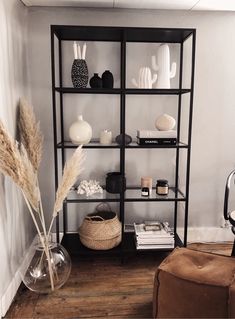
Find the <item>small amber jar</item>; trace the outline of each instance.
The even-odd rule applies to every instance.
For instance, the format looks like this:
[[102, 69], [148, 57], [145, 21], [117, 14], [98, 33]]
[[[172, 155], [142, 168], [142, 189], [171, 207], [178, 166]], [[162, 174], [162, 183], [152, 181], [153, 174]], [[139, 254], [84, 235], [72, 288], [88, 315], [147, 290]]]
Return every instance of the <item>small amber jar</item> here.
[[161, 195], [168, 195], [169, 191], [169, 188], [168, 181], [163, 179], [159, 179], [158, 181], [157, 179], [156, 188], [156, 194]]

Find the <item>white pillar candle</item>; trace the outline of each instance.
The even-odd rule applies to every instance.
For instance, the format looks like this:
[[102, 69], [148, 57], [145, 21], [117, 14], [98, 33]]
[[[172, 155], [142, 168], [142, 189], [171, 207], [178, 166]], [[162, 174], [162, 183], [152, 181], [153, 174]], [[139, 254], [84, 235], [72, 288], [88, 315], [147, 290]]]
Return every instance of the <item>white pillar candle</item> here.
[[111, 144], [112, 142], [112, 132], [108, 130], [103, 130], [102, 132], [101, 130], [100, 137], [100, 144]]

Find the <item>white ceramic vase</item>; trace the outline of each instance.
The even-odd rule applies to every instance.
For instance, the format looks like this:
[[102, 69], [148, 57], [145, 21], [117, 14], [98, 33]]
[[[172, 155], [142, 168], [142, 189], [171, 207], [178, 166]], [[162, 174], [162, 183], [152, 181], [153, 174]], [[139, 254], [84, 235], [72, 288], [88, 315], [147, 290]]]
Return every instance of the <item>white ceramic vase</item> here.
[[69, 129], [69, 136], [73, 144], [88, 144], [90, 141], [92, 137], [92, 129], [89, 123], [83, 120], [83, 116], [79, 114], [78, 119], [78, 120], [71, 125]]

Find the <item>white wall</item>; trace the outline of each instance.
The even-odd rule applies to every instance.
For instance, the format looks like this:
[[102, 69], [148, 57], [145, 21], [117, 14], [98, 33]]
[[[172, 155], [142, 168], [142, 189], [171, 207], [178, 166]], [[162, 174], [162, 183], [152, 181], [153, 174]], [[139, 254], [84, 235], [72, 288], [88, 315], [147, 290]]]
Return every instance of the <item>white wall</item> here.
[[[235, 42], [234, 38], [235, 22], [235, 13], [219, 12], [207, 12], [111, 10], [97, 10], [62, 8], [29, 8], [30, 78], [33, 91], [32, 98], [42, 125], [45, 136], [44, 165], [42, 169], [41, 180], [43, 187], [46, 208], [49, 212], [53, 204], [54, 171], [53, 162], [53, 131], [51, 97], [50, 46], [50, 24], [93, 25], [155, 27], [174, 27], [197, 28], [195, 90], [192, 147], [191, 184], [190, 193], [189, 221], [191, 226], [219, 226], [222, 215], [224, 188], [226, 176], [235, 166], [234, 134], [235, 130], [235, 101], [234, 97], [235, 77]], [[100, 129], [111, 126], [116, 134], [119, 123], [115, 120], [119, 105], [118, 97], [108, 96], [77, 96], [65, 96], [66, 120], [66, 131], [77, 113], [83, 113], [85, 117], [93, 126], [96, 137]], [[137, 119], [139, 125], [153, 127], [153, 119], [166, 108], [168, 112], [175, 112], [174, 107], [177, 101], [175, 97], [156, 97], [157, 101], [152, 97], [128, 97], [129, 118], [130, 132], [134, 133]], [[156, 179], [162, 176], [163, 172], [169, 171], [167, 177], [171, 178], [172, 154], [168, 151], [164, 154], [148, 151], [136, 150], [133, 155], [139, 159], [133, 162], [133, 157], [129, 157], [127, 173], [130, 181], [138, 182], [141, 175], [149, 173]], [[87, 150], [87, 170], [82, 177], [99, 178], [104, 181], [105, 172], [115, 169], [116, 165], [115, 160], [118, 156], [117, 151], [107, 151]], [[108, 53], [96, 46], [88, 44], [87, 56], [90, 72], [101, 71], [107, 68], [117, 70], [115, 63], [110, 65], [110, 57], [118, 56], [118, 48], [107, 48]], [[168, 217], [172, 214], [172, 206], [156, 206], [152, 204], [147, 207], [141, 204], [136, 205], [128, 204], [127, 209], [128, 220], [140, 219], [144, 212], [146, 218], [150, 218], [152, 213], [157, 214], [161, 211]], [[79, 209], [74, 205], [74, 211], [71, 215], [69, 226], [71, 230], [76, 230], [81, 219], [79, 216], [92, 210], [91, 206], [86, 205]], [[72, 48], [66, 45], [62, 48], [65, 55], [65, 64], [64, 73], [67, 83], [71, 83], [69, 77], [72, 60]], [[128, 57], [134, 61], [137, 55], [133, 50]], [[146, 162], [150, 156], [154, 156], [149, 167]], [[118, 70], [113, 76], [118, 77]], [[140, 119], [135, 114], [141, 114]]]
[[[0, 28], [1, 32], [0, 43], [0, 117], [11, 133], [15, 137], [16, 129], [16, 108], [20, 96], [29, 96], [27, 69], [27, 11], [20, 1], [14, 0], [8, 0], [6, 1], [0, 1]], [[26, 251], [32, 240], [33, 234], [31, 223], [27, 210], [23, 205], [21, 195], [17, 188], [9, 179], [5, 179], [0, 173], [0, 258], [1, 262], [0, 281], [0, 301], [3, 295], [6, 296], [7, 289], [11, 283]], [[15, 281], [15, 289], [17, 289]], [[2, 305], [4, 309], [6, 305]]]

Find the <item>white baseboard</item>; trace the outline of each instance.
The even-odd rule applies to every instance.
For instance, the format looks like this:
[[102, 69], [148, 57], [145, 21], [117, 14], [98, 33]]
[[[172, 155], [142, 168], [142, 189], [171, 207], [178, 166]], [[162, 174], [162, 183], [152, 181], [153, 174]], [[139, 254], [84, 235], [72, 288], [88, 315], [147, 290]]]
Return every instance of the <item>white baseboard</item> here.
[[[227, 242], [234, 241], [234, 235], [232, 232], [230, 227], [189, 227], [188, 230], [188, 243], [207, 242]], [[178, 231], [179, 236], [180, 234], [180, 238], [182, 238], [183, 232], [183, 228], [179, 228]]]
[[6, 291], [0, 300], [0, 314], [1, 318], [4, 317], [10, 306], [22, 281], [21, 274], [25, 272], [27, 269], [29, 265], [31, 259], [31, 255], [33, 250], [34, 239], [31, 245], [26, 252], [25, 256], [22, 263], [16, 272], [9, 285]]

